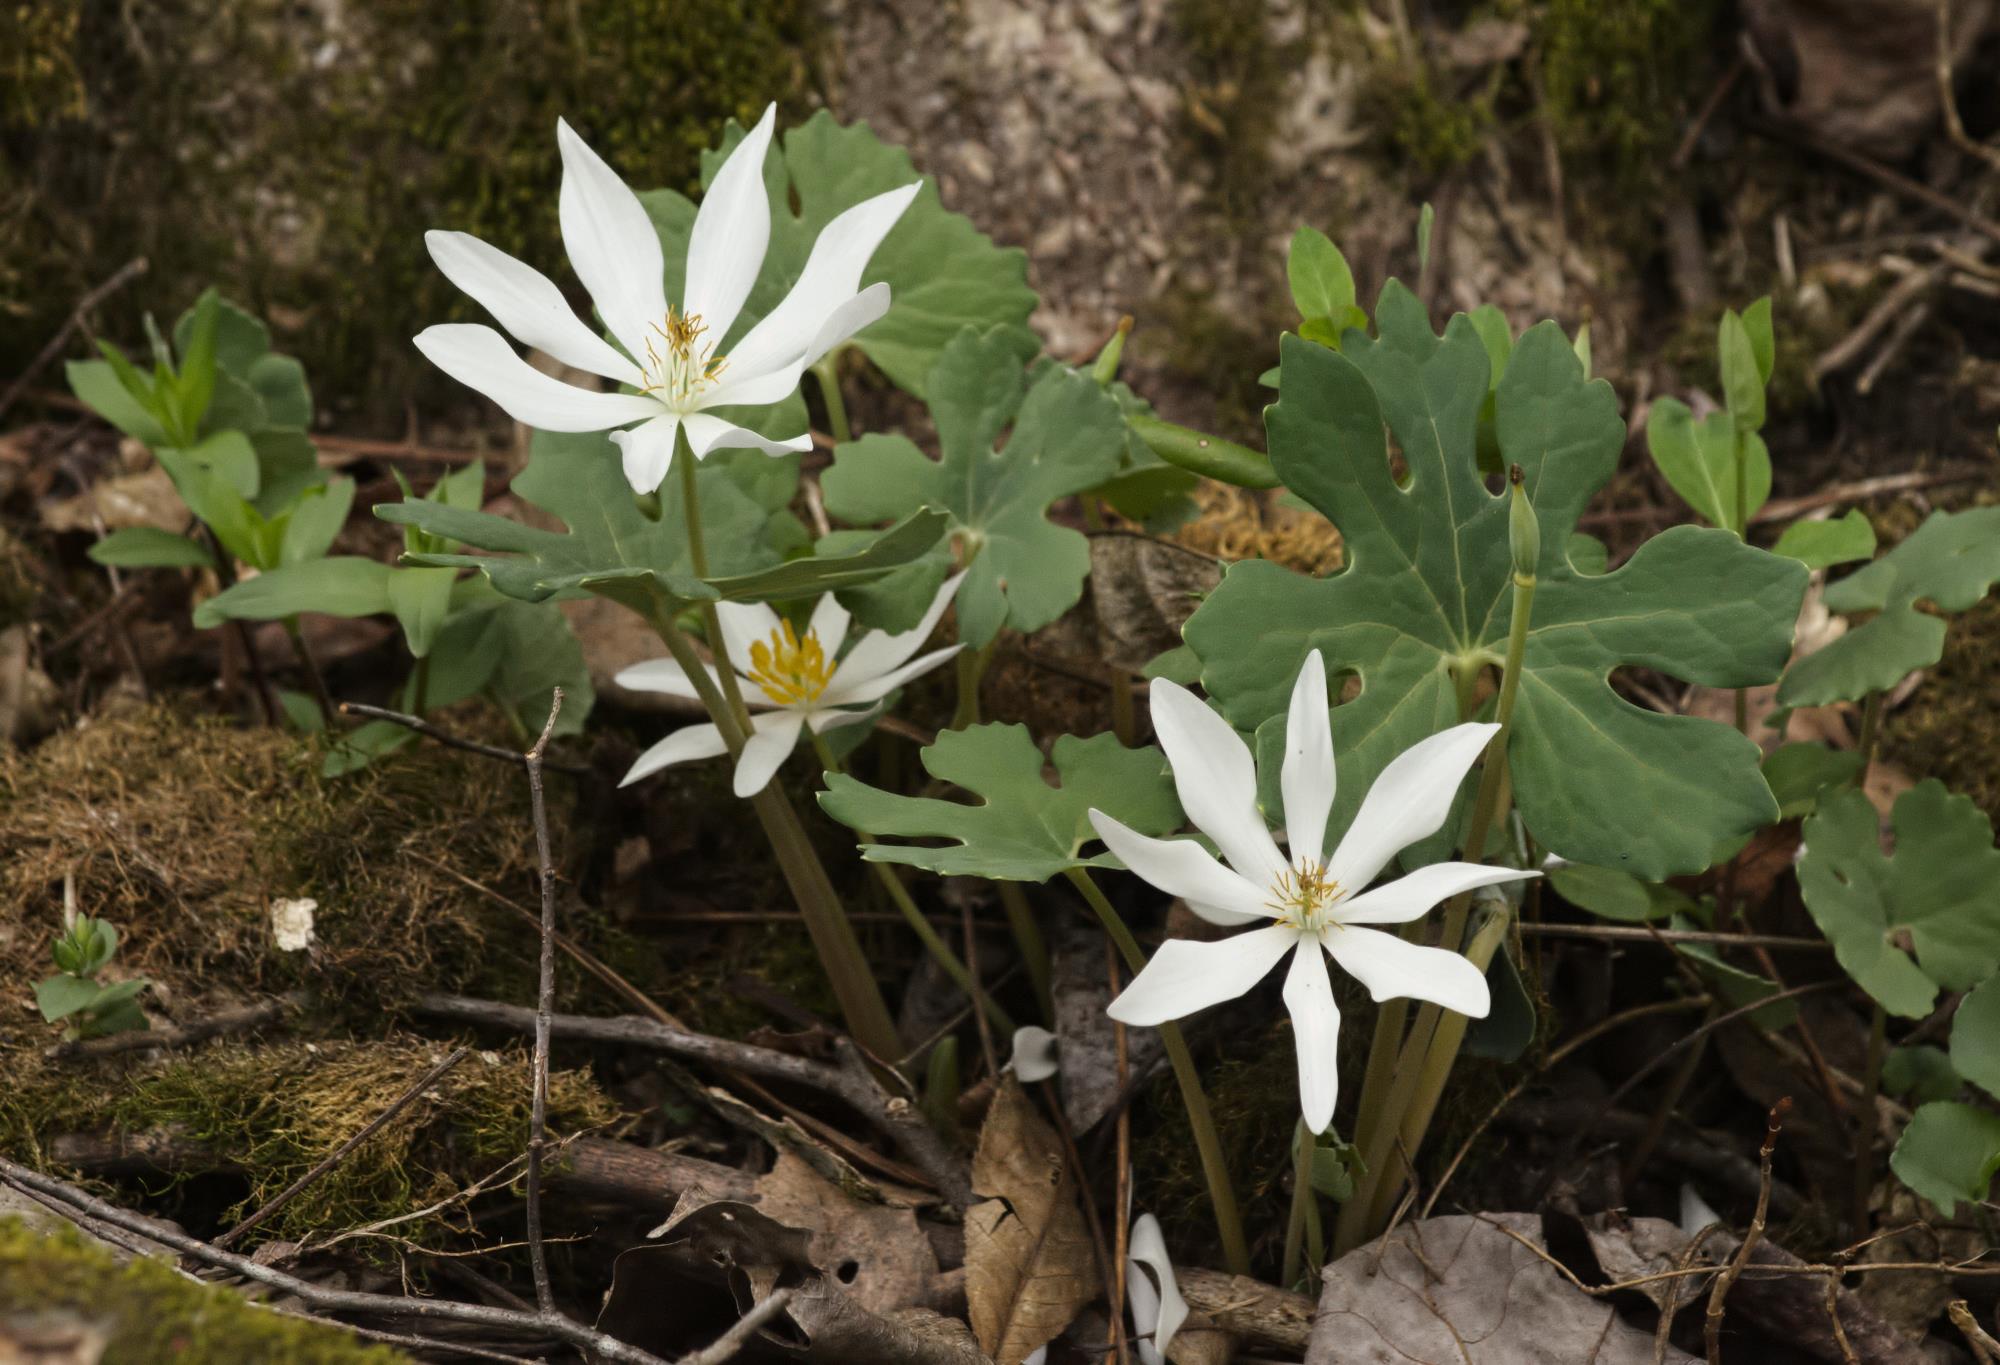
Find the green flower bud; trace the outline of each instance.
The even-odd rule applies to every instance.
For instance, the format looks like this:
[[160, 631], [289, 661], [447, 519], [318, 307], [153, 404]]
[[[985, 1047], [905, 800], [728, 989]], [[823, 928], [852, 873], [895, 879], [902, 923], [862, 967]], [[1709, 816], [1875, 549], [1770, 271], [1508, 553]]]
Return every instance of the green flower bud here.
[[1514, 464], [1510, 470], [1509, 540], [1514, 574], [1517, 580], [1533, 580], [1536, 576], [1540, 552], [1540, 536], [1538, 519], [1524, 486], [1524, 475], [1520, 465]]

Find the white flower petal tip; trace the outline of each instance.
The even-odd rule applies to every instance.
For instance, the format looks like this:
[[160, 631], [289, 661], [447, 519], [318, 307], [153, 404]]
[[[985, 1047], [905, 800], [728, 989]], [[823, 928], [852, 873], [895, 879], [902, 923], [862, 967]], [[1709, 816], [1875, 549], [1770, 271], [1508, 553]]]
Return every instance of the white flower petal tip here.
[[1189, 1307], [1179, 1287], [1157, 1218], [1147, 1212], [1132, 1221], [1129, 1234], [1127, 1288], [1133, 1324], [1142, 1358], [1153, 1365], [1164, 1360], [1175, 1337], [1189, 1315]]
[[1212, 942], [1172, 939], [1163, 944], [1149, 963], [1106, 1008], [1110, 1018], [1129, 1025], [1156, 1026], [1239, 996], [1256, 986], [1286, 952], [1299, 944], [1299, 931], [1287, 926], [1271, 925]]
[[1044, 1081], [1056, 1075], [1060, 1068], [1057, 1037], [1053, 1032], [1037, 1026], [1023, 1026], [1015, 1030], [1012, 1042], [1012, 1055], [1007, 1065], [1022, 1082], [1029, 1083]]

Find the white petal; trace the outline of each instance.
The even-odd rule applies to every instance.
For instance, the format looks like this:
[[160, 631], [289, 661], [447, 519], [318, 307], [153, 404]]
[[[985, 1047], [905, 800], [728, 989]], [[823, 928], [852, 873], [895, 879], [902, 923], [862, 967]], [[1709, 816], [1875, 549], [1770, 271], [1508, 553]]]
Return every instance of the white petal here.
[[1087, 815], [1099, 836], [1128, 869], [1168, 895], [1183, 898], [1207, 920], [1228, 925], [1249, 924], [1273, 918], [1263, 890], [1218, 861], [1193, 840], [1163, 840], [1145, 836], [1094, 808]]
[[[652, 692], [689, 699], [699, 700], [700, 694], [679, 663], [670, 658], [658, 658], [627, 667], [616, 674], [614, 680], [618, 685], [632, 690]], [[712, 665], [707, 665], [709, 675], [719, 685], [719, 678]]]
[[661, 414], [660, 403], [646, 396], [592, 392], [566, 383], [535, 369], [519, 356], [500, 333], [482, 324], [439, 324], [425, 329], [413, 340], [420, 351], [443, 371], [494, 401], [513, 418], [535, 428], [557, 432], [600, 431]]
[[873, 197], [847, 209], [826, 225], [815, 241], [804, 270], [784, 299], [729, 350], [731, 363], [754, 375], [796, 360], [812, 340], [822, 319], [859, 290], [861, 276], [877, 247], [921, 189], [921, 181]]
[[886, 674], [912, 657], [934, 630], [965, 578], [965, 573], [961, 572], [951, 576], [943, 583], [919, 624], [911, 630], [895, 634], [875, 630], [865, 635], [839, 664], [830, 686], [845, 682], [863, 682]]
[[[751, 646], [757, 643], [768, 643], [774, 635], [781, 633], [782, 622], [775, 610], [766, 603], [760, 602], [741, 603], [724, 601], [716, 605], [727, 658], [739, 674], [747, 674], [752, 667]], [[710, 642], [711, 654], [715, 652], [714, 642]]]
[[880, 281], [843, 302], [827, 314], [799, 356], [786, 364], [760, 372], [739, 368], [737, 379], [703, 392], [698, 401], [699, 407], [730, 406], [763, 406], [781, 401], [794, 391], [803, 372], [825, 354], [883, 316], [890, 306], [890, 287]]
[[873, 701], [885, 696], [911, 679], [942, 665], [960, 652], [964, 646], [954, 644], [926, 654], [884, 675], [861, 682], [836, 684], [831, 682], [822, 695], [823, 702], [830, 705], [854, 705]]
[[1007, 1065], [1022, 1082], [1037, 1082], [1049, 1079], [1059, 1072], [1059, 1062], [1056, 1034], [1037, 1026], [1023, 1026], [1015, 1030], [1012, 1041], [1012, 1054]]
[[816, 734], [843, 727], [873, 720], [886, 709], [882, 703], [858, 709], [826, 708], [823, 695], [820, 707], [808, 713], [808, 727]]
[[1349, 891], [1363, 890], [1405, 847], [1436, 832], [1448, 817], [1453, 800], [1466, 774], [1499, 727], [1491, 724], [1467, 723], [1433, 735], [1404, 751], [1388, 764], [1368, 791], [1354, 820], [1329, 861], [1328, 875]]
[[1335, 794], [1335, 767], [1325, 672], [1319, 649], [1310, 653], [1296, 680], [1290, 702], [1281, 782], [1288, 847], [1294, 863], [1318, 863], [1323, 855], [1324, 832]]
[[808, 632], [815, 637], [828, 660], [837, 658], [851, 623], [851, 614], [839, 603], [835, 594], [830, 592], [823, 595], [816, 605], [808, 623]]
[[803, 432], [792, 438], [772, 439], [704, 412], [690, 412], [683, 416], [691, 447], [697, 459], [704, 458], [714, 450], [725, 448], [743, 448], [759, 450], [768, 455], [776, 456], [808, 450], [811, 445], [810, 432]]
[[[1131, 1225], [1128, 1246], [1127, 1292], [1137, 1336], [1151, 1336], [1151, 1342], [1140, 1341], [1141, 1353], [1149, 1346], [1163, 1358], [1190, 1311], [1180, 1291], [1157, 1219], [1149, 1213], [1136, 1218]], [[1139, 1272], [1150, 1269], [1151, 1276]]]
[[1540, 874], [1498, 866], [1457, 862], [1431, 864], [1333, 907], [1334, 920], [1344, 924], [1402, 923], [1418, 918], [1445, 899], [1476, 888], [1535, 877]]
[[1293, 1024], [1302, 1111], [1308, 1127], [1316, 1134], [1324, 1132], [1332, 1123], [1338, 1090], [1338, 1034], [1340, 1019], [1320, 944], [1312, 938], [1303, 938], [1293, 958], [1282, 993]]
[[716, 726], [708, 722], [682, 728], [672, 733], [646, 750], [632, 766], [621, 781], [620, 786], [628, 786], [669, 766], [689, 761], [714, 757], [726, 753], [726, 747]]
[[635, 428], [611, 433], [611, 441], [620, 448], [623, 471], [635, 493], [648, 494], [656, 491], [667, 477], [676, 448], [676, 436], [682, 419], [675, 414], [667, 413], [642, 423]]
[[733, 781], [734, 795], [745, 798], [754, 796], [766, 786], [797, 744], [805, 718], [805, 712], [794, 710], [776, 710], [753, 717], [755, 732], [750, 736], [738, 758]]
[[535, 269], [468, 233], [433, 230], [424, 235], [431, 256], [445, 276], [483, 307], [522, 344], [541, 350], [563, 363], [639, 389], [646, 381], [638, 368], [575, 315], [555, 284]]
[[1490, 1007], [1490, 992], [1483, 974], [1467, 959], [1456, 952], [1409, 943], [1394, 934], [1367, 928], [1334, 926], [1325, 932], [1323, 942], [1338, 964], [1367, 988], [1375, 1002], [1402, 997], [1429, 1001], [1475, 1018], [1485, 1017]]
[[763, 172], [775, 122], [775, 104], [770, 104], [759, 121], [727, 157], [703, 197], [691, 231], [687, 252], [683, 313], [703, 318], [711, 341], [722, 343], [756, 280], [768, 246], [770, 230], [770, 205]]
[[1166, 680], [1156, 680], [1151, 687], [1151, 715], [1158, 738], [1169, 760], [1181, 803], [1192, 822], [1215, 841], [1225, 857], [1238, 872], [1260, 886], [1271, 886], [1288, 866], [1258, 811], [1256, 775], [1251, 751], [1226, 721], [1186, 689]]
[[1210, 943], [1176, 939], [1164, 942], [1147, 965], [1106, 1010], [1111, 1018], [1129, 1025], [1151, 1026], [1183, 1017], [1242, 994], [1256, 985], [1284, 953], [1300, 942], [1297, 930], [1274, 924]]
[[647, 337], [665, 322], [664, 260], [657, 231], [637, 197], [615, 172], [560, 118], [557, 136], [564, 168], [559, 200], [559, 222], [572, 267], [612, 332], [634, 357], [645, 355]]

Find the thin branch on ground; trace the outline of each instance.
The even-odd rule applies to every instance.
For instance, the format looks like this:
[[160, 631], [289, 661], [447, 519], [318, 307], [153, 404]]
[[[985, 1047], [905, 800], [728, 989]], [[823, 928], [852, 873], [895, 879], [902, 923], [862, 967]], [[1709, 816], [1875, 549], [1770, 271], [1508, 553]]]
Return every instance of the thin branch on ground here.
[[[519, 751], [464, 738], [417, 716], [356, 702], [342, 702], [338, 709], [344, 714], [385, 721], [405, 727], [449, 746], [515, 765], [526, 765], [526, 756]], [[543, 761], [544, 769], [574, 776], [590, 776], [591, 770], [584, 766]]]
[[1805, 148], [1874, 180], [1898, 195], [1946, 214], [1982, 236], [2000, 243], [2000, 224], [1978, 213], [1930, 186], [1914, 180], [1850, 148], [1819, 137], [1796, 125], [1767, 119], [1754, 119], [1746, 125], [1761, 135]]
[[246, 1233], [263, 1223], [333, 1169], [353, 1151], [378, 1132], [467, 1056], [467, 1049], [460, 1046], [409, 1087], [386, 1108], [285, 1189], [215, 1240], [214, 1246], [225, 1249]]
[[722, 1365], [746, 1348], [756, 1333], [768, 1322], [783, 1312], [790, 1302], [794, 1292], [790, 1287], [777, 1289], [750, 1308], [738, 1322], [706, 1348], [681, 1358], [675, 1365]]
[[537, 1338], [552, 1337], [624, 1365], [667, 1365], [659, 1357], [559, 1314], [526, 1313], [478, 1304], [340, 1289], [318, 1284], [221, 1249], [172, 1227], [138, 1215], [0, 1156], [0, 1180], [26, 1192], [46, 1195], [67, 1208], [157, 1242], [185, 1256], [295, 1297], [310, 1306], [334, 1314], [356, 1313], [423, 1320], [464, 1322]]
[[1690, 943], [1829, 953], [1832, 947], [1826, 940], [1817, 938], [1715, 931], [1653, 929], [1643, 926], [1630, 926], [1536, 923], [1520, 923], [1515, 930], [1525, 936], [1576, 938], [1615, 942]]
[[1753, 1218], [1733, 1258], [1713, 1283], [1706, 1311], [1705, 1340], [1708, 1365], [1721, 1365], [1721, 1331], [1728, 1293], [1741, 1275], [1764, 1231], [1768, 1213], [1772, 1175], [1772, 1160], [1777, 1139], [1792, 1101], [1787, 1097], [1779, 1100], [1769, 1111], [1766, 1135], [1759, 1150], [1760, 1190]]
[[533, 1047], [531, 1109], [525, 1187], [527, 1241], [538, 1306], [545, 1315], [556, 1310], [543, 1239], [541, 1188], [546, 1126], [550, 1057], [550, 1019], [554, 1009], [555, 919], [555, 878], [544, 791], [543, 768], [545, 753], [565, 700], [562, 687], [552, 691], [551, 707], [539, 737], [522, 758], [529, 784], [540, 893], [538, 988]]
[[100, 302], [148, 271], [148, 260], [142, 256], [134, 258], [84, 295], [55, 334], [0, 395], [0, 415], [8, 410], [40, 371], [58, 355], [76, 330], [81, 327], [87, 329], [87, 315]]

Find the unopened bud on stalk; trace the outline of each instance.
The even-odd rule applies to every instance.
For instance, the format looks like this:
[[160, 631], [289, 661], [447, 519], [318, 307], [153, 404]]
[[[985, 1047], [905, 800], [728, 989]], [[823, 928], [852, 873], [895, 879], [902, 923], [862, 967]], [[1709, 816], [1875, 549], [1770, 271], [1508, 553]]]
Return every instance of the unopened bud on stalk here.
[[1524, 486], [1524, 474], [1520, 464], [1513, 464], [1510, 469], [1509, 542], [1514, 574], [1517, 580], [1531, 582], [1535, 579], [1540, 551], [1540, 537], [1538, 519]]
[[1093, 379], [1101, 386], [1108, 386], [1116, 377], [1125, 343], [1133, 325], [1133, 318], [1127, 314], [1121, 318], [1113, 334], [1108, 340], [1093, 363], [1092, 372]]

